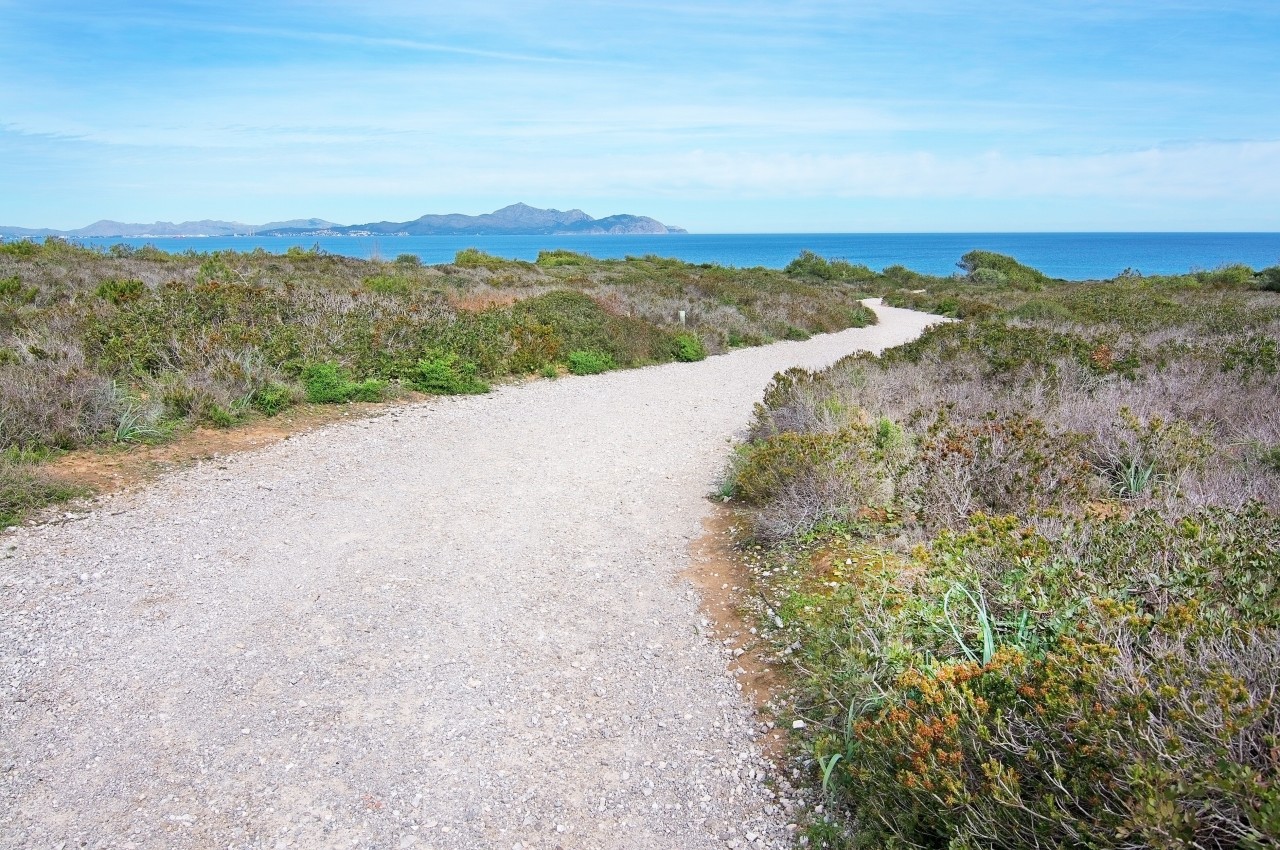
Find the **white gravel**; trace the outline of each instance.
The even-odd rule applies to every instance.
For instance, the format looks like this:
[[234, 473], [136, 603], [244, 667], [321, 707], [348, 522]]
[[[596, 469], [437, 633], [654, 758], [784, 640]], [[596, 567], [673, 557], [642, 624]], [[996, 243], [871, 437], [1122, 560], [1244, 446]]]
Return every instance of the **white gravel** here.
[[265, 450], [204, 463], [141, 491], [96, 503], [65, 521], [0, 535], [0, 847], [746, 848], [786, 846], [788, 813], [753, 742], [759, 730], [725, 666], [724, 648], [707, 639], [693, 591], [677, 579], [708, 507], [704, 498], [770, 376], [789, 365], [820, 367], [856, 349], [875, 349], [912, 339], [933, 318], [880, 306], [881, 325], [681, 364], [502, 388], [488, 396], [434, 400], [294, 438]]

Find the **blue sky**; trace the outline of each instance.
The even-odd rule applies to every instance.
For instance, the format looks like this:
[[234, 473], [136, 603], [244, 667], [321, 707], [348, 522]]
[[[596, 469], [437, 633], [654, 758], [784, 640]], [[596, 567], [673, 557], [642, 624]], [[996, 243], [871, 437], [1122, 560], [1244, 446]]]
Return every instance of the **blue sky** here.
[[604, 215], [633, 211], [701, 232], [1100, 230], [1280, 230], [1280, 2], [1212, 2], [936, 2], [925, 0], [850, 2], [344, 2], [0, 2], [0, 224], [73, 228], [101, 218], [141, 222], [211, 218], [251, 222], [318, 216], [343, 223], [409, 219], [428, 212], [485, 212], [514, 201]]

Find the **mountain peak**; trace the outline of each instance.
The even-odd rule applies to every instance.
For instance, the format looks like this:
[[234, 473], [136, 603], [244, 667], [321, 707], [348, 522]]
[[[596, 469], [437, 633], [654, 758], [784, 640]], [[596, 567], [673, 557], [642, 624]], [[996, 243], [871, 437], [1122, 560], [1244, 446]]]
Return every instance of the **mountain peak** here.
[[296, 219], [257, 225], [221, 221], [155, 222], [151, 224], [129, 224], [104, 219], [84, 228], [68, 231], [0, 227], [0, 236], [28, 237], [47, 236], [112, 238], [182, 236], [233, 236], [256, 235], [299, 237], [351, 235], [500, 235], [645, 234], [684, 233], [683, 229], [669, 226], [649, 217], [618, 213], [598, 220], [576, 208], [565, 211], [539, 208], [518, 202], [488, 213], [473, 216], [462, 214], [428, 214], [407, 222], [384, 221], [344, 226], [316, 218]]

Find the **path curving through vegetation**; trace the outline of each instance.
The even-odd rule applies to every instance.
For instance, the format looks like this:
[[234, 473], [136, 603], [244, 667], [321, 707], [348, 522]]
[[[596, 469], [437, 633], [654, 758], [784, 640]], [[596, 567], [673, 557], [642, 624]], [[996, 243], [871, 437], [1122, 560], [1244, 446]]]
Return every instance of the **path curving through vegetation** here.
[[19, 529], [0, 537], [0, 725], [0, 846], [122, 847], [546, 847], [675, 848], [785, 846], [787, 809], [766, 786], [755, 721], [705, 630], [692, 589], [678, 581], [730, 439], [743, 428], [769, 377], [788, 366], [821, 367], [857, 349], [880, 349], [914, 338], [934, 317], [878, 306], [880, 325], [681, 364], [500, 388], [487, 396], [431, 400], [373, 419], [337, 425], [169, 476], [145, 490], [104, 500], [63, 523]]

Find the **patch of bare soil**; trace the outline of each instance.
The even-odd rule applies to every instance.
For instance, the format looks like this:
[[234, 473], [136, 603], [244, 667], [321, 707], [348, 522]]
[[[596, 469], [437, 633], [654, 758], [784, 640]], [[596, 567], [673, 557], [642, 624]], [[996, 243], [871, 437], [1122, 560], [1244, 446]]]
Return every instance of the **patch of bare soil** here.
[[164, 474], [198, 462], [263, 448], [334, 423], [378, 417], [389, 411], [428, 398], [420, 393], [409, 393], [392, 401], [377, 403], [353, 403], [341, 405], [303, 404], [273, 418], [264, 418], [226, 429], [200, 427], [177, 435], [174, 439], [158, 444], [135, 444], [88, 448], [72, 451], [45, 464], [41, 470], [55, 479], [102, 494], [116, 492], [149, 482]]
[[[771, 661], [768, 644], [758, 635], [750, 614], [751, 574], [734, 548], [742, 533], [741, 522], [731, 508], [717, 504], [703, 521], [704, 535], [690, 545], [690, 564], [682, 575], [697, 589], [703, 613], [710, 622], [710, 636], [722, 645], [728, 657], [727, 668], [741, 686], [743, 694], [764, 717], [773, 712], [776, 698], [782, 695], [785, 685], [783, 675]], [[777, 764], [785, 757], [787, 738], [785, 730], [775, 727], [757, 739], [763, 753]]]

